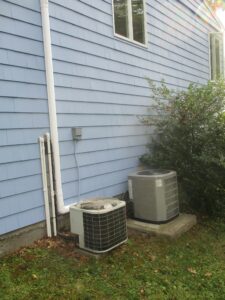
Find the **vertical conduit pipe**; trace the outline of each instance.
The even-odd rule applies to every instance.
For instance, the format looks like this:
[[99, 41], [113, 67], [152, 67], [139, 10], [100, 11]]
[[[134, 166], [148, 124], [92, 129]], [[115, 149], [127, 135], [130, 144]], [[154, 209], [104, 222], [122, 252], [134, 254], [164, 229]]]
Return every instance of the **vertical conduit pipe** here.
[[48, 160], [49, 174], [49, 178], [50, 194], [51, 200], [52, 214], [53, 232], [54, 236], [57, 236], [56, 216], [55, 207], [54, 191], [53, 184], [53, 174], [52, 161], [52, 157], [51, 146], [50, 137], [49, 133], [46, 133], [45, 135], [47, 147]]
[[42, 175], [43, 188], [45, 207], [46, 224], [47, 230], [47, 235], [48, 237], [52, 237], [51, 227], [50, 212], [49, 203], [48, 192], [47, 175], [46, 168], [45, 151], [44, 138], [42, 137], [39, 138], [40, 152], [41, 163]]

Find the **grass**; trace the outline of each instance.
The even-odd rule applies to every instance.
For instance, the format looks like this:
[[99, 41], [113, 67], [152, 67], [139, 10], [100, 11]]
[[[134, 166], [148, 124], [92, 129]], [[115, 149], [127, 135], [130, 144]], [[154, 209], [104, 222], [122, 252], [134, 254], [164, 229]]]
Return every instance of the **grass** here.
[[134, 236], [129, 239], [128, 243], [116, 249], [100, 260], [90, 259], [80, 256], [74, 252], [74, 245], [60, 240], [41, 240], [32, 247], [21, 250], [15, 254], [3, 258], [0, 262], [0, 300], [33, 299], [99, 299], [169, 299], [173, 300], [210, 299], [225, 300], [225, 224], [221, 222], [213, 222], [205, 221], [175, 241], [169, 241], [141, 236]]

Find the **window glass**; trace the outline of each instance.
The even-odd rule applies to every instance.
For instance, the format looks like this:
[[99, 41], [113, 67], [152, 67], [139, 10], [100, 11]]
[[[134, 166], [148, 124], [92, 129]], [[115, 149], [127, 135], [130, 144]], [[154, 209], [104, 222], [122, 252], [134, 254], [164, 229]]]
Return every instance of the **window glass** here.
[[211, 70], [211, 78], [213, 81], [214, 77], [214, 70], [213, 55], [213, 37], [211, 33], [210, 38], [210, 56]]
[[219, 32], [214, 32], [216, 33], [210, 33], [210, 49], [211, 73], [211, 80], [216, 80], [222, 77], [224, 77], [224, 60], [223, 41], [223, 33]]
[[115, 33], [131, 40], [137, 42], [141, 44], [146, 44], [145, 19], [145, 5], [144, 0], [113, 0], [114, 14], [114, 19]]
[[132, 0], [132, 9], [133, 27], [133, 39], [136, 41], [144, 44], [145, 42], [145, 30], [144, 25], [145, 27], [144, 20], [144, 9], [143, 0]]
[[220, 65], [220, 44], [218, 39], [216, 39], [215, 42], [215, 52], [216, 66], [215, 64], [216, 70], [216, 79], [219, 79], [221, 74]]
[[115, 31], [116, 33], [125, 37], [129, 37], [128, 14], [128, 7], [127, 0], [114, 0], [114, 15], [115, 27]]

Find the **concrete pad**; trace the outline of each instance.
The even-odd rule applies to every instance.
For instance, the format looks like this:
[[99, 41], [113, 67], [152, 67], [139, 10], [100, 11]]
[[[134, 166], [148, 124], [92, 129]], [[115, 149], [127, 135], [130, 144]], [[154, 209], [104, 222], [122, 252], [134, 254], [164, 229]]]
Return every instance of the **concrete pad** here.
[[136, 232], [141, 232], [150, 235], [169, 238], [169, 239], [173, 239], [177, 238], [181, 235], [186, 232], [191, 228], [197, 223], [197, 219], [195, 215], [187, 214], [180, 214], [177, 218], [165, 224], [153, 224], [135, 220], [133, 219], [128, 219], [127, 222], [128, 231], [129, 233]]
[[90, 252], [84, 249], [79, 248], [75, 248], [75, 252], [79, 254], [80, 255], [85, 256], [89, 258], [93, 258], [97, 260], [107, 256], [109, 252], [103, 253], [96, 253]]

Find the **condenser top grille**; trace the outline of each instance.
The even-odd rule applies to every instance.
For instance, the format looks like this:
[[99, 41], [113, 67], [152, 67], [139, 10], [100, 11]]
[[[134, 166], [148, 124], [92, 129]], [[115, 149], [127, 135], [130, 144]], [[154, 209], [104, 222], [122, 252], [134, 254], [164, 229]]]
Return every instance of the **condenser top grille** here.
[[146, 170], [137, 172], [137, 175], [140, 176], [155, 176], [153, 177], [158, 176], [167, 175], [172, 171], [161, 169], [156, 169], [158, 170], [152, 169], [148, 169], [150, 170]]
[[85, 247], [94, 250], [99, 251], [103, 251], [108, 249], [119, 243], [123, 242], [127, 238], [126, 215], [126, 210], [125, 206], [119, 208], [109, 212], [102, 214], [91, 214], [87, 212], [83, 212], [84, 230], [84, 237]]
[[93, 198], [93, 199], [81, 201], [81, 202], [74, 206], [74, 209], [79, 210], [85, 212], [96, 214], [103, 214], [110, 211], [118, 208], [124, 206], [124, 203], [121, 201], [117, 199], [111, 198], [96, 198], [98, 199]]

